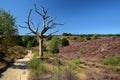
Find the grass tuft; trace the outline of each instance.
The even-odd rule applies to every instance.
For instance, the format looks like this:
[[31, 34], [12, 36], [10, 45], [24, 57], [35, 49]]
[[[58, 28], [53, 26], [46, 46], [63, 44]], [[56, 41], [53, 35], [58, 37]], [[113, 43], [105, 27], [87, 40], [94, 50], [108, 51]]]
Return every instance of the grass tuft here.
[[108, 57], [104, 59], [103, 62], [105, 65], [116, 66], [120, 66], [120, 57]]

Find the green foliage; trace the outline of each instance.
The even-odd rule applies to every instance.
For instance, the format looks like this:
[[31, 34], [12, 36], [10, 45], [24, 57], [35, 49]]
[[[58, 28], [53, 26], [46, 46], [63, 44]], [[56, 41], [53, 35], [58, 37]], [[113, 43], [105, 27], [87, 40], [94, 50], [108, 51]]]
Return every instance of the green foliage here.
[[27, 46], [27, 48], [31, 48], [32, 46], [32, 42], [30, 41], [28, 41]]
[[23, 46], [23, 44], [22, 37], [18, 35], [14, 36], [14, 44], [16, 45]]
[[77, 37], [73, 37], [73, 40], [77, 40]]
[[43, 47], [44, 51], [47, 51], [46, 46], [45, 42], [44, 44], [43, 42]]
[[7, 46], [9, 45], [13, 45], [12, 44], [15, 38], [13, 37], [18, 34], [17, 33], [17, 31], [18, 33], [17, 28], [15, 25], [15, 19], [10, 13], [5, 11], [1, 9], [0, 10], [0, 42]]
[[23, 36], [22, 40], [23, 39], [22, 41], [23, 43], [24, 48], [25, 47], [30, 48], [38, 45], [38, 42], [35, 36]]
[[91, 38], [92, 37], [88, 36], [83, 37], [86, 39], [84, 40], [91, 40]]
[[66, 36], [72, 36], [72, 34], [70, 33], [64, 33], [61, 35]]
[[120, 66], [120, 57], [108, 57], [103, 60], [103, 61], [105, 65], [118, 66]]
[[112, 36], [113, 39], [117, 38], [117, 36]]
[[92, 36], [93, 41], [94, 39], [98, 39], [99, 37], [99, 35], [95, 34]]
[[89, 36], [84, 36], [80, 38], [80, 42], [85, 42], [83, 41], [91, 40], [91, 37]]
[[48, 50], [53, 53], [58, 53], [59, 52], [58, 43], [58, 38], [57, 37], [53, 37], [50, 43], [49, 48]]
[[6, 57], [11, 56], [11, 53], [10, 55], [8, 51], [9, 47], [15, 46], [14, 45], [16, 44], [13, 44], [15, 40], [15, 37], [17, 34], [18, 33], [17, 28], [15, 24], [15, 17], [13, 17], [10, 13], [5, 11], [1, 9], [0, 10], [0, 58], [3, 58], [4, 56], [8, 56]]
[[38, 74], [42, 74], [45, 70], [44, 62], [42, 60], [35, 58], [34, 58], [29, 62], [28, 67], [29, 69], [35, 72], [35, 74], [40, 75]]
[[80, 42], [84, 42], [85, 41], [83, 36], [82, 38], [81, 36], [80, 41]]
[[68, 46], [69, 45], [69, 41], [65, 38], [61, 39], [61, 42], [62, 46]]
[[71, 61], [75, 64], [80, 64], [82, 62], [78, 59], [76, 59]]

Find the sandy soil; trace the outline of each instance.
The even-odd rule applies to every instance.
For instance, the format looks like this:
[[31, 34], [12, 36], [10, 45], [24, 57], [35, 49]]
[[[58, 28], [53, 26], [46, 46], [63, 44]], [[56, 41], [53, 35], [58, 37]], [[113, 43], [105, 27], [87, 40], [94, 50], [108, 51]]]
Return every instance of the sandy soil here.
[[28, 66], [27, 67], [29, 60], [30, 62], [31, 54], [32, 53], [28, 53], [28, 55], [27, 55], [22, 59], [20, 59], [16, 60], [14, 64], [10, 64], [13, 66], [10, 67], [4, 72], [0, 75], [0, 80], [28, 80], [28, 76], [29, 72], [27, 68]]

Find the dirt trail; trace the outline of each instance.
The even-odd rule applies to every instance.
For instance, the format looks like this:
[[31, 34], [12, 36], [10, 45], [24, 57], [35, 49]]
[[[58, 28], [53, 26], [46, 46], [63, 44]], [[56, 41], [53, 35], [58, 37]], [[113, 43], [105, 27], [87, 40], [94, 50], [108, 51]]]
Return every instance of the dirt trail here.
[[28, 76], [29, 72], [27, 68], [28, 62], [29, 62], [31, 57], [31, 53], [28, 52], [28, 56], [27, 54], [23, 59], [20, 59], [16, 60], [14, 64], [13, 63], [11, 67], [10, 67], [4, 72], [0, 75], [0, 80], [28, 80]]

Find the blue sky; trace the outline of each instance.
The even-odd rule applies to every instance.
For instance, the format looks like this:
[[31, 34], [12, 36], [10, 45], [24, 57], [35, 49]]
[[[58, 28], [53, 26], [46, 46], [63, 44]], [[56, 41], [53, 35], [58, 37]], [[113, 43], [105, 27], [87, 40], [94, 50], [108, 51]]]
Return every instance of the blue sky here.
[[[25, 22], [27, 20], [27, 16], [30, 9], [31, 8], [35, 9], [34, 8], [33, 6], [35, 2], [38, 8], [41, 3], [45, 8], [49, 9], [49, 15], [50, 15], [56, 18], [56, 22], [65, 24], [63, 25], [65, 26], [55, 26], [57, 27], [53, 29], [48, 31], [47, 34], [48, 34], [53, 31], [59, 30], [60, 31], [56, 34], [68, 33], [79, 34], [119, 34], [120, 32], [120, 0], [0, 0], [0, 8], [5, 9], [3, 10], [9, 11], [12, 15], [16, 17], [16, 24], [19, 24], [24, 26], [26, 25]], [[38, 23], [36, 22], [41, 22], [40, 17], [33, 13], [32, 16], [33, 19], [36, 24]], [[23, 35], [29, 32], [27, 29], [23, 29], [19, 28], [19, 34]]]

